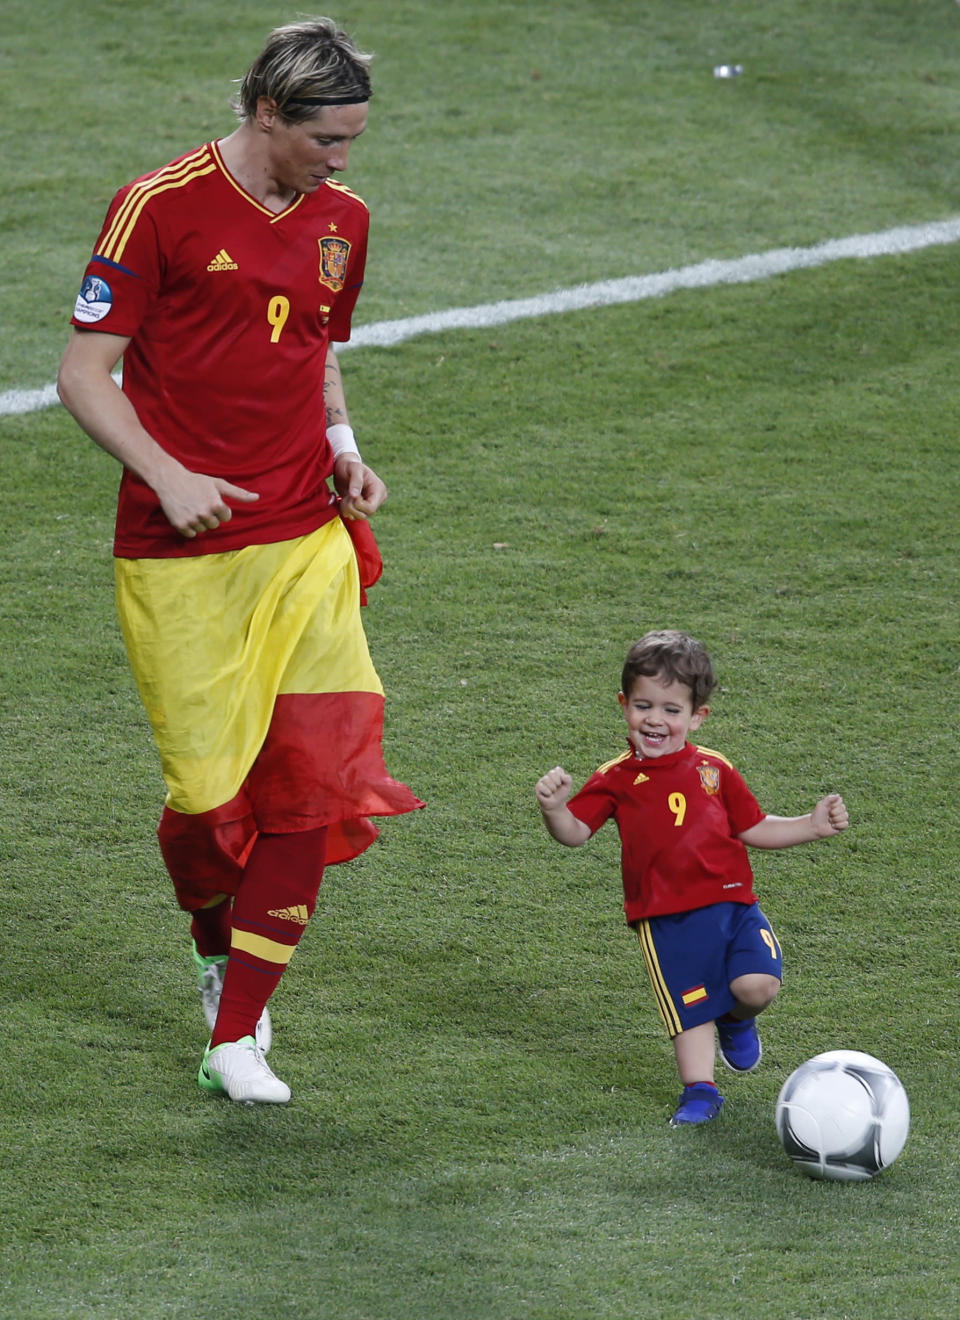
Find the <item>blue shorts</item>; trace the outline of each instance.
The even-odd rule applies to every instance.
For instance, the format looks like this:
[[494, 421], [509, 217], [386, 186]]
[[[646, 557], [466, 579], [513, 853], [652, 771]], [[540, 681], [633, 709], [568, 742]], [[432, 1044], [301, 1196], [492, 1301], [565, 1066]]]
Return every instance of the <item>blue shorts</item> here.
[[768, 921], [756, 903], [749, 905], [726, 902], [687, 912], [640, 920], [635, 926], [661, 1016], [671, 1038], [688, 1029], [712, 1021], [733, 1009], [737, 1003], [729, 988], [731, 981], [742, 975], [763, 973], [782, 980], [783, 968], [781, 948]]

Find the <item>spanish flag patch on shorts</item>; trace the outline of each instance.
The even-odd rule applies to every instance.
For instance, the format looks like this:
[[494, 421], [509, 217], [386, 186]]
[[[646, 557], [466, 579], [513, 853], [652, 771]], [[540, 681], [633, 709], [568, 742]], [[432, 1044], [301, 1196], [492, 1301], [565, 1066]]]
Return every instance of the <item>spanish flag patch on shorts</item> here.
[[706, 1000], [708, 996], [705, 986], [702, 984], [683, 993], [681, 997], [684, 1005], [688, 1007]]

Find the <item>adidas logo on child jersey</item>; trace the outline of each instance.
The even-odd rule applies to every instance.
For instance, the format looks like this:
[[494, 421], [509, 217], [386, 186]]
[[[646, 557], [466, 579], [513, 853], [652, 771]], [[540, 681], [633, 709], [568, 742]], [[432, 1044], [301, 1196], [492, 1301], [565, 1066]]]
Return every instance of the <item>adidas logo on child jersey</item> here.
[[221, 249], [212, 259], [207, 268], [208, 271], [225, 271], [238, 269], [238, 263], [234, 262], [225, 249]]

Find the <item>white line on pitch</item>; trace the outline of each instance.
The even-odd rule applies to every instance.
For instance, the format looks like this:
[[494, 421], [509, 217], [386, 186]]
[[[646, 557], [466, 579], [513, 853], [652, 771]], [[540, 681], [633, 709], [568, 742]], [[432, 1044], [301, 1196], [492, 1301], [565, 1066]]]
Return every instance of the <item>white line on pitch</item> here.
[[[470, 330], [493, 327], [518, 320], [662, 297], [674, 291], [758, 281], [796, 270], [820, 266], [843, 259], [863, 259], [907, 253], [932, 246], [950, 244], [960, 239], [960, 218], [939, 222], [902, 227], [823, 242], [812, 246], [781, 248], [728, 260], [709, 260], [665, 272], [586, 284], [541, 295], [453, 309], [356, 327], [349, 343], [339, 346], [341, 350], [359, 347], [383, 347], [396, 345], [417, 336], [452, 329]], [[54, 384], [33, 390], [12, 390], [0, 394], [0, 416], [21, 414], [43, 409], [58, 402]]]

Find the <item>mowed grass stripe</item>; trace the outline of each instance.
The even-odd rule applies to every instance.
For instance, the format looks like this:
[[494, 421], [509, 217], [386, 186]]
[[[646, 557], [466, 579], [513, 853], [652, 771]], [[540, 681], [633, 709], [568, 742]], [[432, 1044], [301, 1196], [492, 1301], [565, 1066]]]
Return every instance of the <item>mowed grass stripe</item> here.
[[[584, 284], [539, 295], [451, 309], [357, 327], [349, 342], [340, 348], [393, 346], [418, 336], [453, 329], [471, 330], [492, 327], [526, 319], [661, 297], [672, 292], [759, 281], [801, 269], [810, 269], [836, 261], [898, 255], [955, 242], [960, 238], [960, 218], [829, 240], [807, 247], [784, 247], [729, 260], [710, 259], [680, 268], [652, 274]], [[48, 408], [58, 402], [54, 383], [35, 390], [15, 389], [0, 394], [0, 416], [22, 415]]]

